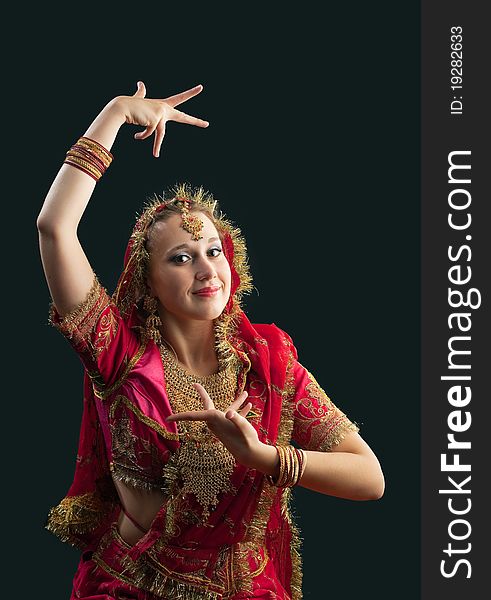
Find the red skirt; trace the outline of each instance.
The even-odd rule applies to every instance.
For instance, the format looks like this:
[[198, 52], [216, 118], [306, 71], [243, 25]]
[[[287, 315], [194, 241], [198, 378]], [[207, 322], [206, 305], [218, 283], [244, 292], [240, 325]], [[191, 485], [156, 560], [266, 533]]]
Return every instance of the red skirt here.
[[[116, 565], [126, 557], [130, 546], [120, 537], [115, 522], [110, 531], [103, 537], [97, 549], [87, 549], [83, 552], [73, 580], [73, 586], [70, 600], [173, 600], [170, 596], [166, 598], [138, 588], [131, 584], [130, 579], [126, 580], [124, 572], [113, 570], [110, 565]], [[253, 579], [252, 594], [238, 593], [226, 596], [227, 600], [250, 600], [254, 599], [271, 600], [291, 600], [290, 596], [279, 582], [275, 572], [273, 563], [269, 560], [260, 575]], [[208, 600], [213, 598], [226, 600], [224, 596], [211, 594], [205, 590], [196, 589], [188, 598]], [[187, 595], [177, 594], [179, 598], [187, 599]]]

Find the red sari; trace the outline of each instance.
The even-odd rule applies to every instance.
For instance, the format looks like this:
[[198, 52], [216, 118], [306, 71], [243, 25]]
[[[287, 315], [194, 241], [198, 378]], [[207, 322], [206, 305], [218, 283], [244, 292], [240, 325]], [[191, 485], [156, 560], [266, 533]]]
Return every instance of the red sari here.
[[[166, 388], [166, 377], [159, 349], [153, 341], [142, 342], [136, 311], [121, 302], [121, 285], [127, 285], [131, 252], [127, 252], [124, 272], [112, 300], [96, 279], [86, 300], [75, 311], [61, 319], [53, 306], [50, 321], [66, 336], [84, 363], [84, 406], [74, 480], [65, 498], [49, 512], [47, 528], [65, 541], [84, 549], [74, 578], [72, 597], [87, 600], [117, 599], [244, 600], [254, 598], [285, 600], [301, 598], [301, 564], [298, 533], [289, 510], [290, 489], [280, 489], [269, 484], [263, 474], [236, 463], [230, 479], [230, 490], [222, 493], [216, 506], [207, 518], [202, 518], [202, 507], [191, 494], [179, 494], [179, 479], [172, 467], [172, 458], [180, 446], [176, 423], [164, 421], [172, 411]], [[297, 360], [297, 353], [290, 337], [274, 325], [252, 325], [237, 303], [235, 293], [241, 282], [234, 263], [234, 247], [231, 236], [223, 240], [225, 251], [232, 268], [233, 294], [220, 325], [223, 355], [238, 357], [243, 366], [237, 388], [247, 390], [252, 405], [250, 421], [262, 442], [273, 445], [293, 443], [307, 450], [328, 451], [356, 426], [330, 400], [311, 375]], [[115, 479], [136, 487], [162, 490], [167, 494], [147, 533], [132, 547], [118, 534], [117, 522], [122, 507], [114, 483]]]

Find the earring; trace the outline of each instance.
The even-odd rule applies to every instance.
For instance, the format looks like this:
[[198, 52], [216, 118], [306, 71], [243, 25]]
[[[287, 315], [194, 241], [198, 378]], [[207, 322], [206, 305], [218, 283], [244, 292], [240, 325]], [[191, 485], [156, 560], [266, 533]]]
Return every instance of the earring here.
[[146, 340], [152, 339], [157, 344], [161, 344], [162, 340], [161, 337], [160, 328], [162, 324], [160, 317], [157, 311], [158, 304], [156, 298], [148, 295], [144, 297], [143, 308], [148, 314], [145, 323], [144, 331]]

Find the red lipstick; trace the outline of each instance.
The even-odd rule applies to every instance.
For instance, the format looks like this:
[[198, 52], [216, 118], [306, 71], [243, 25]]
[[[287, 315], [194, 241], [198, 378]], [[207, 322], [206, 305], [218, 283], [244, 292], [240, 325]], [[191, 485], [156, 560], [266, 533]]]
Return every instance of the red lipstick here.
[[212, 296], [216, 294], [221, 288], [220, 286], [213, 286], [211, 287], [202, 288], [196, 292], [192, 292], [196, 295], [205, 296]]

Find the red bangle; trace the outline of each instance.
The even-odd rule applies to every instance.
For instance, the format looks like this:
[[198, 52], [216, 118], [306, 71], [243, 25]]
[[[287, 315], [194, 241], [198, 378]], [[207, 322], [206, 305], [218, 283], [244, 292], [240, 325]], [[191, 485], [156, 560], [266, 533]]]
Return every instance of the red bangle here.
[[64, 164], [67, 164], [76, 168], [84, 172], [93, 178], [96, 182], [98, 181], [98, 177], [97, 177], [91, 172], [84, 167], [74, 162], [72, 162], [68, 159], [65, 159]]

